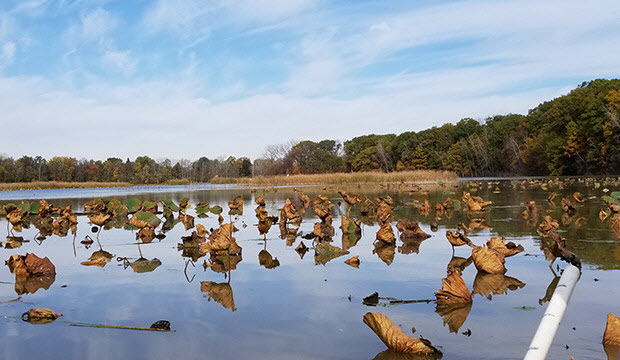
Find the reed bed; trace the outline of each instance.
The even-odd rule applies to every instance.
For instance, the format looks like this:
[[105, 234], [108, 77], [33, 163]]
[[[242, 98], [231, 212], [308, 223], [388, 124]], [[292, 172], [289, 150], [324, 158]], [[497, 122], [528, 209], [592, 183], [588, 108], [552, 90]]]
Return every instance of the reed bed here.
[[447, 171], [423, 170], [415, 170], [389, 173], [375, 172], [335, 173], [325, 174], [265, 176], [260, 176], [252, 178], [213, 178], [210, 183], [219, 184], [228, 184], [233, 183], [255, 186], [307, 185], [351, 184], [385, 183], [388, 182], [417, 182], [454, 180], [458, 178], [455, 173]]

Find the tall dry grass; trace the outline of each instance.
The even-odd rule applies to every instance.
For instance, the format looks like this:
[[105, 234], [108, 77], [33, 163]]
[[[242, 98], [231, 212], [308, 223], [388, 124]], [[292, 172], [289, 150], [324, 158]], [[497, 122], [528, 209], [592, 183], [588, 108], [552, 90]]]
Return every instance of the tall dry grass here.
[[256, 186], [300, 185], [356, 184], [395, 182], [416, 182], [453, 180], [458, 178], [455, 173], [447, 171], [423, 170], [417, 170], [413, 171], [393, 172], [392, 173], [372, 172], [338, 173], [324, 174], [267, 176], [260, 176], [252, 178], [238, 178], [234, 179], [224, 178], [215, 178], [210, 181], [216, 184], [225, 184], [234, 183], [251, 185]]
[[43, 181], [37, 182], [27, 182], [5, 183], [0, 183], [0, 191], [15, 190], [29, 190], [52, 189], [79, 188], [98, 188], [121, 187], [126, 187], [135, 186], [135, 184], [120, 182], [73, 182], [51, 181]]

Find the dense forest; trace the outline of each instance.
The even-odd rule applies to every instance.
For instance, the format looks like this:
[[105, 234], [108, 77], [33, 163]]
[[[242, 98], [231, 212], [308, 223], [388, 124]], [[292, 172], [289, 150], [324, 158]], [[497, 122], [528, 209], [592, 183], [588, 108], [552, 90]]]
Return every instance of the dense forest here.
[[202, 157], [195, 161], [155, 160], [147, 156], [141, 156], [132, 161], [128, 159], [110, 158], [104, 161], [58, 156], [47, 160], [39, 156], [35, 157], [24, 156], [16, 160], [9, 157], [0, 157], [0, 182], [61, 181], [86, 181], [129, 182], [142, 184], [165, 183], [176, 180], [195, 182], [207, 182], [216, 177], [243, 177], [280, 174], [379, 171], [389, 172], [416, 169], [451, 170], [462, 176], [547, 175], [620, 174], [620, 79], [608, 80], [599, 79], [582, 84], [568, 94], [541, 104], [524, 115], [512, 114], [494, 116], [481, 121], [469, 118], [418, 132], [406, 132], [401, 134], [369, 135], [356, 137], [343, 143], [333, 140], [291, 142], [287, 144], [267, 146], [264, 155], [253, 162], [247, 157], [211, 159]]

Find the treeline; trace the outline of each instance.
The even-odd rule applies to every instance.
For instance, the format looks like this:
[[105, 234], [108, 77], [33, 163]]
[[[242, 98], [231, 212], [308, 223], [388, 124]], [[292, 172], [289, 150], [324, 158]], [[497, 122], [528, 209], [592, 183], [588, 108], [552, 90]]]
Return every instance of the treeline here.
[[354, 138], [343, 143], [334, 140], [290, 142], [286, 144], [268, 146], [263, 156], [252, 163], [248, 157], [212, 159], [202, 157], [195, 161], [184, 160], [174, 161], [167, 159], [157, 161], [147, 156], [141, 156], [132, 161], [128, 159], [110, 158], [104, 161], [59, 157], [48, 159], [26, 156], [16, 159], [0, 157], [0, 182], [63, 181], [81, 182], [85, 181], [128, 182], [143, 184], [161, 184], [173, 181], [207, 182], [216, 177], [245, 177], [262, 175], [330, 173], [337, 172], [380, 171], [387, 172], [420, 169], [452, 170], [461, 176], [541, 175], [620, 174], [620, 79], [608, 80], [599, 79], [581, 85], [566, 95], [541, 104], [524, 115], [498, 115], [479, 121], [469, 118], [418, 132], [406, 132], [401, 134], [367, 135]]
[[326, 140], [319, 142], [305, 141], [292, 145], [287, 151], [283, 151], [282, 146], [268, 147], [264, 158], [254, 161], [270, 173], [283, 173], [296, 167], [303, 173], [316, 173], [340, 171], [367, 171], [378, 170], [387, 172], [417, 169], [451, 170], [462, 176], [546, 175], [620, 174], [620, 79], [608, 80], [599, 79], [583, 84], [566, 95], [541, 104], [524, 115], [511, 114], [493, 116], [480, 122], [470, 118], [463, 119], [455, 124], [450, 123], [418, 132], [406, 132], [399, 134], [367, 135], [354, 138], [341, 144], [331, 140]]
[[174, 162], [168, 159], [157, 161], [147, 156], [141, 156], [132, 161], [130, 159], [110, 158], [104, 161], [80, 159], [59, 156], [46, 160], [39, 156], [35, 157], [24, 156], [16, 160], [9, 158], [0, 158], [0, 182], [62, 181], [67, 182], [123, 182], [139, 184], [163, 184], [176, 181], [193, 182], [207, 182], [216, 176], [231, 177], [247, 177], [252, 175], [252, 163], [249, 158], [210, 159], [202, 157], [196, 161], [182, 160]]

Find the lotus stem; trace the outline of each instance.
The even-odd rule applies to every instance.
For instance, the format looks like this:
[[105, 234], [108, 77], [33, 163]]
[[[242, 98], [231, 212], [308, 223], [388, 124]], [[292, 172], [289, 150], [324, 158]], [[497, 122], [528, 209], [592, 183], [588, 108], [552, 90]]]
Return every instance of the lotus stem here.
[[71, 326], [83, 327], [106, 328], [122, 329], [129, 330], [153, 331], [164, 332], [174, 332], [177, 330], [171, 330], [152, 328], [140, 327], [128, 326], [110, 325], [96, 324], [88, 323], [70, 322], [66, 321]]

